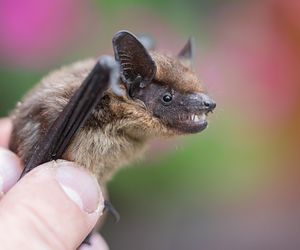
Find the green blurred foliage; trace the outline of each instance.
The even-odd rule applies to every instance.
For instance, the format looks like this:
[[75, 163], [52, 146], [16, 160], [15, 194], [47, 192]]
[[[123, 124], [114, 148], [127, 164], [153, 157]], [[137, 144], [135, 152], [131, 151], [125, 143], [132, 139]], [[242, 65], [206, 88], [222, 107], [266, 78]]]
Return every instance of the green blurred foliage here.
[[0, 96], [0, 116], [7, 116], [16, 104], [16, 102], [20, 100], [26, 91], [28, 91], [42, 76], [44, 72], [30, 72], [26, 70], [19, 70], [11, 69], [0, 67], [0, 91], [1, 89]]

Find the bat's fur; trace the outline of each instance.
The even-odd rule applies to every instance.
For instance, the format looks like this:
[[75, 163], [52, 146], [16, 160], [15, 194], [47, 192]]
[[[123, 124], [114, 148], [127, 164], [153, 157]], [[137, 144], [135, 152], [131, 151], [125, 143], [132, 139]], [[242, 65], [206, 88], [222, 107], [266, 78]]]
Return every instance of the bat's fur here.
[[[120, 166], [126, 165], [141, 155], [148, 140], [155, 137], [176, 135], [181, 133], [163, 124], [160, 120], [152, 115], [142, 102], [135, 101], [126, 95], [120, 96], [115, 95], [112, 91], [108, 91], [84, 126], [78, 131], [64, 155], [64, 159], [73, 161], [85, 167], [96, 175], [101, 184], [105, 183]], [[11, 116], [13, 123], [10, 148], [19, 155], [25, 164], [33, 152], [34, 147], [67, 103], [96, 63], [96, 59], [88, 59], [63, 68], [48, 75], [18, 104]], [[157, 70], [154, 80], [162, 84], [168, 85], [181, 93], [204, 92], [199, 80], [190, 68], [185, 66], [179, 59], [151, 52], [151, 55], [157, 66]], [[121, 87], [125, 87], [121, 81]]]

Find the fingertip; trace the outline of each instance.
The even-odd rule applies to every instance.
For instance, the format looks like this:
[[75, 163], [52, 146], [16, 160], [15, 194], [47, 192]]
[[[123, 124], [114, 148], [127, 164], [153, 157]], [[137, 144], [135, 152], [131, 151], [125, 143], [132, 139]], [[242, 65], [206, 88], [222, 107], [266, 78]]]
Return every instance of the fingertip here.
[[[42, 246], [48, 246], [49, 249], [62, 249], [62, 246], [67, 246], [66, 249], [75, 249], [92, 229], [95, 225], [102, 212], [99, 208], [103, 207], [103, 197], [100, 189], [92, 174], [73, 163], [60, 161], [52, 161], [39, 166], [24, 176], [2, 199], [0, 203], [0, 215], [2, 212], [2, 217], [13, 218], [16, 222], [16, 228], [15, 233], [26, 228], [26, 232], [30, 235]], [[18, 244], [27, 238], [23, 237]], [[31, 242], [26, 243], [30, 246]], [[38, 249], [46, 249], [42, 247]]]
[[89, 214], [96, 212], [101, 214], [104, 208], [104, 199], [99, 185], [96, 178], [90, 173], [85, 169], [67, 161], [62, 161], [60, 160], [56, 162], [56, 166], [60, 166], [56, 169], [56, 178], [58, 182], [69, 198], [73, 201], [84, 211]]
[[106, 242], [100, 234], [93, 234], [90, 239], [90, 241], [91, 245], [89, 245], [85, 244], [80, 247], [79, 250], [109, 250], [109, 248]]
[[22, 166], [21, 161], [17, 155], [16, 155], [12, 152], [4, 148], [0, 148], [0, 193], [6, 193], [18, 180], [21, 174], [22, 170]]
[[92, 246], [95, 246], [95, 250], [97, 249], [100, 250], [98, 249], [105, 250], [109, 250], [109, 248], [106, 242], [103, 237], [99, 234], [94, 234], [91, 238], [91, 242]]

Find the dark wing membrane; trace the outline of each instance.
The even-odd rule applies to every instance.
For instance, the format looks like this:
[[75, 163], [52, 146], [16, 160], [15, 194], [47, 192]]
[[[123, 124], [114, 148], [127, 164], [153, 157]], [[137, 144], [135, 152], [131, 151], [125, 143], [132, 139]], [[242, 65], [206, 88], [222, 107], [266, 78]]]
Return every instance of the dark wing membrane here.
[[98, 61], [90, 73], [79, 88], [72, 97], [69, 102], [49, 129], [45, 136], [40, 140], [33, 154], [26, 164], [21, 177], [37, 166], [48, 161], [60, 158], [63, 154], [77, 130], [82, 126], [103, 96], [105, 91], [108, 89], [110, 81], [110, 74], [111, 68], [108, 66]]

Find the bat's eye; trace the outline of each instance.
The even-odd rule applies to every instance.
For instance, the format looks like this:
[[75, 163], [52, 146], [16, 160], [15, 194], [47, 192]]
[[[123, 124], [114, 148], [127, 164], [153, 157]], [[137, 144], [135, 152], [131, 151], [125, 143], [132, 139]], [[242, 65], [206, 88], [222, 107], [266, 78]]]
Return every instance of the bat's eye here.
[[170, 103], [171, 102], [173, 98], [171, 94], [169, 93], [168, 93], [164, 95], [162, 99], [163, 99], [164, 103]]

